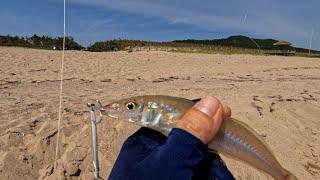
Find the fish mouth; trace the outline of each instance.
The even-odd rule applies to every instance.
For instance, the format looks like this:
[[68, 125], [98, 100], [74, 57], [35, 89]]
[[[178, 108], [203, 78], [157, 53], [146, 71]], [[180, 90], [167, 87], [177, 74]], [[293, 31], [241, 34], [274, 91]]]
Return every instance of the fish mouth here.
[[114, 118], [119, 118], [119, 107], [113, 104], [111, 104], [106, 106], [102, 109], [104, 109], [103, 114], [109, 117]]
[[108, 117], [117, 119], [118, 117], [118, 115], [116, 113], [108, 112], [106, 114]]
[[115, 119], [119, 118], [118, 112], [114, 110], [105, 110], [105, 113], [104, 114], [111, 118], [115, 118]]

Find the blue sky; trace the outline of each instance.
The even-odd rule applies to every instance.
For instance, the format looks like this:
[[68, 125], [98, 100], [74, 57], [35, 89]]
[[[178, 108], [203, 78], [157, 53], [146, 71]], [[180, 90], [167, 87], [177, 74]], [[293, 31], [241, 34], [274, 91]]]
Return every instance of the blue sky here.
[[[299, 0], [228, 0], [222, 1], [204, 0], [94, 0], [67, 0], [67, 35], [71, 35], [79, 42], [84, 45], [88, 45], [96, 41], [119, 38], [151, 40], [155, 40], [164, 41], [178, 39], [208, 39], [223, 38], [232, 35], [247, 35], [256, 38], [271, 38], [288, 40], [298, 47], [309, 47], [309, 41], [312, 27], [314, 30], [313, 41], [313, 49], [320, 50], [320, 0], [314, 0], [303, 1]], [[0, 7], [0, 34], [24, 35], [41, 34], [53, 36], [61, 36], [63, 24], [63, 0], [2, 0]]]

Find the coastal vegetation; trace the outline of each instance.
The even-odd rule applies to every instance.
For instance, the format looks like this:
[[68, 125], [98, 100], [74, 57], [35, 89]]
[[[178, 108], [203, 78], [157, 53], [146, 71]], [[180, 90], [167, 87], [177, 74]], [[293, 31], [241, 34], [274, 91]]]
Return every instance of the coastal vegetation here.
[[[239, 36], [232, 36], [223, 39], [203, 40], [190, 39], [184, 40], [178, 40], [159, 42], [161, 41], [145, 41], [139, 40], [117, 39], [96, 42], [86, 48], [75, 41], [73, 37], [66, 37], [66, 50], [85, 50], [94, 52], [98, 52], [121, 51], [125, 50], [130, 52], [137, 49], [156, 50], [162, 50], [175, 52], [202, 53], [212, 53], [235, 54], [272, 54], [273, 51], [280, 50], [295, 52], [295, 55], [302, 56], [309, 56], [309, 50], [307, 49], [295, 47], [290, 45], [286, 46], [273, 46], [279, 40], [271, 39], [255, 39], [245, 36], [237, 35]], [[47, 49], [53, 49], [62, 50], [62, 37], [54, 37], [34, 35], [30, 37], [9, 36], [11, 35], [3, 36], [0, 35], [0, 46], [14, 46]], [[312, 56], [316, 57], [320, 57], [320, 51], [315, 50], [311, 50]]]
[[[27, 47], [31, 48], [48, 49], [62, 49], [63, 39], [62, 37], [56, 37], [42, 36], [34, 35], [29, 37], [17, 36], [9, 36], [11, 35], [1, 36], [0, 34], [0, 46], [8, 46]], [[66, 49], [71, 50], [80, 50], [85, 48], [83, 47], [74, 40], [73, 37], [66, 37]]]

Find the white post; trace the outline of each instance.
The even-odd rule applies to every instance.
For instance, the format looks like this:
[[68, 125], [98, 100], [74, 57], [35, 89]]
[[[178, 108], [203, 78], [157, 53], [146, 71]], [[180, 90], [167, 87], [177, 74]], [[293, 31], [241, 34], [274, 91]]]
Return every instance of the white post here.
[[314, 32], [314, 31], [313, 27], [310, 35], [309, 46], [309, 57], [311, 55], [312, 41], [313, 36]]

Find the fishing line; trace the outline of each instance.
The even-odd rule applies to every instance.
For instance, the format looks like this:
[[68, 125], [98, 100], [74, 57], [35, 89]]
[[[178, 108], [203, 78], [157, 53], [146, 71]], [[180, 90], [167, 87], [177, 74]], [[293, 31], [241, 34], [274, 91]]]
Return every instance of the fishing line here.
[[[57, 133], [57, 137], [55, 153], [54, 167], [54, 171], [56, 171], [57, 166], [57, 162], [59, 151], [60, 130], [61, 119], [62, 109], [62, 104], [63, 86], [63, 80], [64, 66], [65, 52], [65, 48], [66, 30], [66, 0], [64, 0], [63, 3], [63, 38], [62, 53], [61, 60], [60, 79], [60, 88], [59, 99], [58, 118]], [[56, 173], [55, 174], [56, 176]]]
[[[251, 42], [252, 41], [258, 48], [260, 52], [261, 48], [260, 46], [254, 39], [250, 37], [249, 32], [248, 35], [247, 35]], [[248, 17], [248, 12], [246, 11], [244, 15], [243, 23], [246, 25], [246, 21]]]

